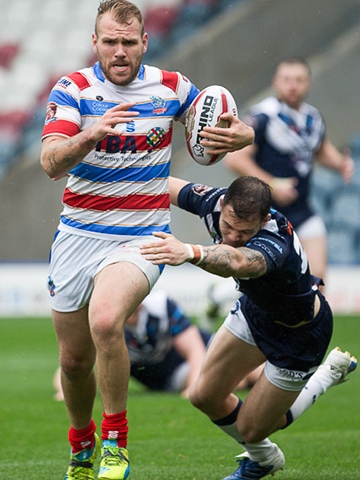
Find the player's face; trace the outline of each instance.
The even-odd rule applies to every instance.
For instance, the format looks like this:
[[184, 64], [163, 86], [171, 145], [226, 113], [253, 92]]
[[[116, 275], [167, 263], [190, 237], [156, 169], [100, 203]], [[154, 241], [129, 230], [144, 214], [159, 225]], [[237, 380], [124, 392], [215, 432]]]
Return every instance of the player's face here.
[[298, 109], [308, 93], [311, 85], [311, 81], [309, 72], [306, 66], [301, 64], [290, 64], [284, 63], [279, 65], [275, 74], [273, 81], [273, 86], [278, 97], [281, 100], [288, 104], [292, 109]]
[[268, 219], [264, 222], [257, 217], [253, 217], [248, 220], [242, 220], [237, 217], [232, 208], [229, 204], [222, 207], [219, 223], [219, 227], [222, 235], [223, 244], [229, 245], [236, 248], [245, 246], [248, 241], [257, 234], [264, 225]]
[[102, 71], [106, 79], [118, 86], [125, 86], [132, 82], [137, 76], [142, 61], [143, 55], [146, 51], [148, 42], [147, 34], [141, 35], [141, 27], [138, 20], [134, 17], [130, 23], [119, 24], [108, 11], [99, 20], [97, 27], [97, 35], [93, 34], [92, 38], [93, 48], [98, 57]]

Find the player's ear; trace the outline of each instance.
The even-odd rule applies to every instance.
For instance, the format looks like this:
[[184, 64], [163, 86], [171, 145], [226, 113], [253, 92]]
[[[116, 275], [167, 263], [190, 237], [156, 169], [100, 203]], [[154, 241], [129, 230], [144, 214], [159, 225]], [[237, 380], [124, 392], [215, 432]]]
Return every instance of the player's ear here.
[[97, 36], [94, 32], [92, 35], [92, 47], [95, 54], [97, 54]]
[[145, 54], [148, 48], [148, 34], [145, 32], [142, 39], [143, 47], [143, 54]]
[[220, 207], [220, 211], [222, 211], [223, 207], [223, 198], [220, 198], [219, 207]]

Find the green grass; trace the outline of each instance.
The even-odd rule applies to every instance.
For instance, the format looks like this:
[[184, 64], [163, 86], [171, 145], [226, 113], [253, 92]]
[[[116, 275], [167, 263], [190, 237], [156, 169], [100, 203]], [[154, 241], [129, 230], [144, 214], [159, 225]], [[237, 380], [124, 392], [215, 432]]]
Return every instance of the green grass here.
[[[0, 479], [15, 480], [62, 480], [67, 464], [69, 447], [67, 441], [68, 419], [64, 404], [53, 400], [52, 377], [57, 365], [57, 348], [51, 321], [47, 319], [0, 319]], [[131, 480], [220, 480], [235, 468], [233, 456], [242, 451], [234, 442], [223, 434], [185, 400], [176, 395], [149, 393], [131, 381], [128, 405], [129, 427], [129, 448], [132, 466]], [[360, 418], [359, 407], [360, 389], [359, 372], [355, 372], [349, 382], [332, 389], [311, 409], [288, 429], [277, 433], [271, 437], [284, 449], [287, 461], [286, 468], [274, 477], [280, 480], [360, 480]], [[353, 317], [337, 317], [331, 348], [337, 345], [349, 350], [360, 358], [360, 319]], [[102, 413], [100, 398], [96, 399], [94, 417], [99, 427]]]

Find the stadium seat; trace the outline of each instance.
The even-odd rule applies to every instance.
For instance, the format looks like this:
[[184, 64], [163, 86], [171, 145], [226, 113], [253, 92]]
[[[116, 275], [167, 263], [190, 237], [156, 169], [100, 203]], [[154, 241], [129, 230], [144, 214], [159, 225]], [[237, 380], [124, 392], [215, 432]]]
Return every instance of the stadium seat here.
[[332, 224], [333, 228], [351, 228], [360, 230], [360, 191], [355, 186], [351, 185], [344, 188], [335, 196], [332, 211]]
[[149, 41], [148, 50], [146, 54], [146, 59], [154, 58], [161, 55], [164, 51], [166, 47], [166, 43], [170, 33], [177, 19], [179, 12], [179, 5], [170, 5], [168, 6], [152, 6], [147, 9], [144, 17], [145, 29], [149, 36]]
[[310, 190], [310, 202], [315, 210], [324, 220], [329, 229], [332, 219], [332, 203], [335, 197], [334, 192], [336, 192], [343, 187], [343, 183], [341, 177], [336, 173], [326, 168], [320, 166], [316, 166], [311, 179]]
[[181, 8], [177, 19], [171, 33], [171, 41], [175, 44], [180, 45], [184, 42], [186, 42], [216, 13], [218, 9], [218, 4], [216, 0], [183, 0]]
[[356, 231], [347, 229], [340, 230], [333, 230], [328, 233], [328, 248], [329, 264], [353, 264], [359, 261], [359, 259], [356, 245], [357, 239], [356, 235]]
[[0, 113], [0, 178], [4, 175], [16, 158], [21, 150], [22, 146], [22, 131], [25, 124], [29, 121], [30, 115], [29, 111], [25, 110], [13, 110], [6, 112]]
[[9, 43], [5, 43], [0, 45], [0, 67], [5, 69], [9, 69], [14, 59], [18, 53], [20, 48], [18, 43], [16, 42], [11, 42]]

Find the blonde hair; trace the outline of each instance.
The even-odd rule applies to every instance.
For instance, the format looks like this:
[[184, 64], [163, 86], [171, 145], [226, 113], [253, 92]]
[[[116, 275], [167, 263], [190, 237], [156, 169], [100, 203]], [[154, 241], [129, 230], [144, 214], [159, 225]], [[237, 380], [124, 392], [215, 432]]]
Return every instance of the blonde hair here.
[[99, 5], [96, 18], [95, 25], [95, 33], [97, 36], [98, 29], [98, 25], [99, 21], [103, 15], [107, 12], [111, 12], [114, 17], [118, 23], [131, 23], [132, 18], [136, 18], [139, 22], [141, 29], [141, 35], [145, 34], [144, 33], [144, 23], [142, 14], [138, 7], [134, 4], [126, 0], [103, 0]]

